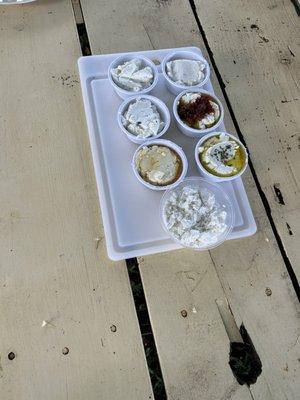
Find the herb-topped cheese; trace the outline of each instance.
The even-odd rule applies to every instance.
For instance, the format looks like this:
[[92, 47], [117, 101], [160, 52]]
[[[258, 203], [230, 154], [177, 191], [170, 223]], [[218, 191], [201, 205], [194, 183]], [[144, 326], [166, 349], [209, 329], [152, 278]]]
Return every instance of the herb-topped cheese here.
[[154, 77], [154, 73], [151, 67], [147, 66], [143, 66], [143, 61], [139, 59], [133, 59], [122, 64], [111, 70], [112, 79], [118, 86], [126, 90], [130, 91], [137, 92], [144, 89], [149, 87], [153, 83]]
[[172, 236], [186, 246], [197, 248], [213, 245], [218, 241], [220, 236], [224, 233], [227, 228], [226, 219], [227, 213], [217, 201], [214, 194], [205, 188], [201, 189], [196, 187], [186, 186], [181, 189], [174, 191], [166, 203], [163, 212], [166, 226]]
[[139, 138], [146, 138], [155, 136], [164, 128], [164, 123], [161, 119], [161, 117], [155, 105], [151, 101], [146, 99], [139, 98], [131, 103], [128, 108], [122, 117], [122, 123], [127, 130], [131, 133]]
[[166, 65], [166, 70], [167, 74], [172, 81], [178, 84], [186, 86], [191, 86], [198, 85], [204, 79], [205, 75], [204, 73], [205, 65], [203, 62], [195, 60], [185, 59], [179, 59], [177, 60], [169, 61]]
[[246, 161], [246, 154], [244, 148], [235, 139], [224, 133], [220, 133], [208, 138], [207, 140], [202, 143], [198, 150], [199, 152], [199, 159], [203, 167], [209, 172], [214, 175], [222, 177], [228, 177], [236, 175], [244, 168]]

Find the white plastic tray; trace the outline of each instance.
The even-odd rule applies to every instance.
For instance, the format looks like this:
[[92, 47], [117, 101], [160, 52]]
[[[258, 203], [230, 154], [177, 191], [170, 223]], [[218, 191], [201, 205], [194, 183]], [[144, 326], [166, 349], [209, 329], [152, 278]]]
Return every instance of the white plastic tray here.
[[35, 1], [37, 0], [0, 0], [0, 6], [3, 5], [16, 5], [28, 3]]
[[[102, 213], [108, 255], [112, 260], [117, 260], [177, 249], [181, 247], [168, 238], [161, 225], [159, 213], [159, 205], [162, 193], [147, 189], [137, 181], [131, 168], [131, 162], [132, 156], [137, 146], [128, 140], [118, 126], [117, 119], [117, 110], [122, 100], [115, 93], [107, 78], [108, 67], [112, 60], [121, 54], [111, 54], [83, 57], [78, 60], [79, 71], [93, 160]], [[235, 226], [229, 237], [231, 239], [249, 236], [256, 232], [256, 225], [241, 178], [232, 182], [222, 183], [233, 202], [235, 210]], [[172, 121], [169, 131], [162, 137], [174, 141], [184, 149], [189, 162], [188, 176], [198, 176], [194, 159], [194, 147], [198, 139], [189, 138], [179, 132], [172, 117]], [[159, 84], [151, 94], [163, 100], [169, 108], [172, 116], [172, 104], [175, 96], [167, 91], [160, 68]], [[167, 49], [131, 53], [140, 54], [160, 62], [168, 52], [175, 49]], [[201, 54], [200, 49], [193, 47], [188, 47], [181, 50], [188, 50]], [[210, 80], [203, 88], [213, 92]], [[225, 130], [224, 125], [220, 125], [219, 130]]]

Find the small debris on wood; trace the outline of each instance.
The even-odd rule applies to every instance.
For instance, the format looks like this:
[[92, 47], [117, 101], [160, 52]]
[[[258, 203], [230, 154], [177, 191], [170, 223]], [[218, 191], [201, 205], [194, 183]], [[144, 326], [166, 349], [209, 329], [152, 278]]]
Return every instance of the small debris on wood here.
[[116, 332], [117, 330], [116, 326], [115, 325], [111, 325], [110, 328], [111, 332]]
[[44, 327], [48, 326], [55, 327], [55, 326], [51, 321], [43, 320], [42, 323], [42, 325], [40, 326]]
[[67, 355], [69, 353], [69, 349], [66, 347], [65, 346], [62, 350], [62, 354], [65, 355]]
[[93, 240], [95, 240], [95, 245], [96, 249], [98, 249], [100, 241], [101, 241], [101, 238], [97, 237]]
[[292, 60], [288, 58], [281, 58], [280, 62], [282, 63], [280, 64], [286, 65], [290, 65], [292, 62]]
[[281, 103], [288, 103], [293, 101], [297, 101], [300, 99], [296, 98], [292, 98], [294, 99], [286, 100], [288, 99], [281, 100]]
[[11, 360], [13, 360], [15, 357], [15, 353], [14, 352], [10, 352], [8, 355], [8, 359]]
[[262, 35], [259, 35], [259, 36], [262, 40], [263, 42], [268, 43], [269, 41], [269, 39], [268, 39]]

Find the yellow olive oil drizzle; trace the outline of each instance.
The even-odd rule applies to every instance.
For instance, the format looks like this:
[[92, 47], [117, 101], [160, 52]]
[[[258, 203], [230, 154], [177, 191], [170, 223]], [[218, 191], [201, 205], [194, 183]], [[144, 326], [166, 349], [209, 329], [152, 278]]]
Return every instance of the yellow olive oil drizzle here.
[[[221, 174], [217, 172], [212, 168], [210, 168], [209, 164], [204, 160], [205, 152], [205, 150], [199, 154], [199, 159], [204, 168], [210, 173], [216, 176], [221, 177], [228, 177], [236, 175], [244, 168], [246, 161], [246, 155], [244, 149], [240, 146], [238, 142], [231, 138], [229, 138], [230, 141], [234, 141], [238, 146], [238, 148], [235, 153], [235, 155], [232, 159], [224, 161], [224, 165], [234, 167], [234, 169], [232, 173], [226, 174]], [[215, 140], [220, 138], [218, 137], [220, 136], [216, 136], [206, 140], [206, 141], [200, 146], [205, 148], [207, 146], [208, 142], [212, 142], [212, 144], [216, 144]]]

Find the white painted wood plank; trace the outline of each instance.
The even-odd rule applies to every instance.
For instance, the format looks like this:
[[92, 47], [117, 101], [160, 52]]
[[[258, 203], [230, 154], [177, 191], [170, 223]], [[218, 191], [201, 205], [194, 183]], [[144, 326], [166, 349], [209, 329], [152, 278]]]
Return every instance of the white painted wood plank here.
[[299, 84], [300, 76], [300, 42], [299, 19], [294, 6], [290, 0], [254, 0], [250, 2], [246, 0], [214, 1], [208, 8], [205, 0], [196, 0], [198, 15], [226, 87], [238, 123], [249, 148], [255, 170], [271, 209], [271, 213], [291, 263], [298, 278], [300, 281], [300, 254], [299, 250], [300, 226], [300, 160], [299, 156], [300, 140], [300, 116], [299, 112], [300, 96]]
[[162, 371], [164, 378], [169, 399], [197, 399], [201, 398], [210, 399], [252, 399], [248, 389], [239, 385], [235, 379], [228, 364], [230, 342], [217, 307], [216, 300], [220, 299], [224, 301], [224, 295], [208, 252], [197, 258], [191, 251], [175, 251], [170, 253], [139, 258], [140, 268], [150, 311], [152, 325], [161, 362]]
[[[221, 330], [220, 316], [216, 312], [215, 299], [222, 299], [225, 293], [234, 312], [234, 316], [238, 324], [244, 322], [262, 360], [263, 372], [257, 383], [250, 389], [254, 399], [296, 399], [299, 391], [297, 377], [299, 373], [299, 363], [297, 359], [297, 337], [299, 326], [297, 318], [298, 304], [266, 215], [250, 173], [246, 173], [247, 190], [260, 228], [258, 234], [252, 238], [230, 242], [211, 253], [211, 260], [207, 254], [190, 253], [185, 251], [140, 258], [140, 267], [157, 346], [168, 393], [170, 398], [191, 399], [200, 397], [221, 399], [219, 381], [224, 383], [224, 392], [228, 387], [224, 382], [228, 377], [226, 368], [214, 369], [218, 361], [223, 367], [225, 360], [225, 349], [228, 349], [228, 340]], [[91, 0], [82, 0], [83, 11], [91, 45], [94, 53], [108, 53], [120, 51], [195, 45], [204, 49], [204, 44], [188, 3], [180, 1], [127, 1], [125, 8], [117, 1], [95, 3]], [[203, 275], [203, 270], [207, 265], [209, 273], [204, 285], [193, 291], [185, 289], [185, 284], [177, 277], [185, 271], [192, 271], [194, 276]], [[210, 335], [200, 335], [208, 328], [208, 324], [213, 324], [215, 330], [212, 335], [216, 342], [217, 350], [213, 348]], [[189, 310], [190, 319], [183, 320], [179, 313], [184, 307]], [[226, 124], [229, 130], [234, 131], [233, 125], [226, 108]], [[195, 378], [193, 374], [201, 370], [204, 381], [208, 382], [206, 389], [203, 380]], [[193, 314], [190, 310], [195, 306], [206, 309], [201, 313]], [[218, 94], [222, 97], [213, 73], [213, 78]], [[218, 274], [222, 287], [222, 291], [216, 278], [214, 271]], [[265, 290], [270, 287], [273, 295], [267, 296]], [[203, 364], [210, 367], [204, 373], [201, 368]], [[213, 371], [217, 372], [219, 378], [213, 379]], [[238, 393], [237, 398], [249, 395]], [[230, 393], [227, 398], [235, 398]], [[193, 368], [188, 370], [190, 364]]]
[[[0, 162], [0, 252], [1, 256], [0, 295], [1, 308], [0, 319], [0, 396], [2, 400], [65, 399], [148, 399], [153, 397], [125, 263], [112, 263], [107, 259], [99, 211], [88, 139], [86, 131], [76, 64], [80, 51], [71, 3], [67, 1], [54, 1], [47, 0], [20, 7], [0, 7], [0, 55], [0, 83], [1, 87], [0, 108], [1, 151]], [[16, 355], [12, 361], [8, 359], [9, 351]], [[69, 349], [69, 354], [62, 354], [65, 346]], [[116, 325], [116, 333], [109, 328]]]

